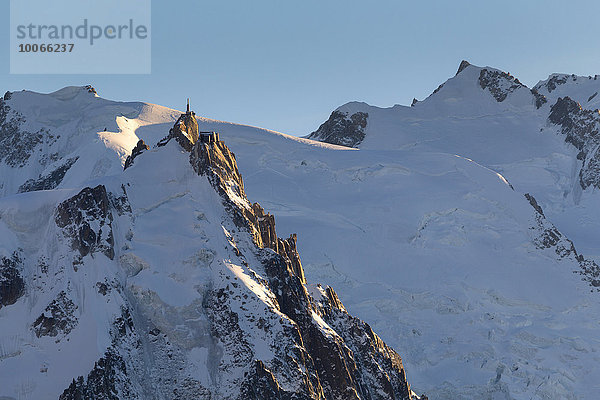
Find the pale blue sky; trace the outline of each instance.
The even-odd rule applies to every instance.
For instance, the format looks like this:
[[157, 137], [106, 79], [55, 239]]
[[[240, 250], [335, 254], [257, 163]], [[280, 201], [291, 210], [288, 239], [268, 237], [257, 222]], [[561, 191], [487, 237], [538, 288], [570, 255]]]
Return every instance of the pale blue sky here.
[[0, 58], [0, 91], [26, 89], [47, 92], [69, 85], [93, 84], [102, 97], [119, 100], [141, 100], [181, 109], [185, 107], [185, 97], [191, 97], [193, 109], [200, 115], [223, 120], [254, 125], [302, 136], [317, 128], [337, 106], [352, 100], [364, 101], [379, 106], [410, 103], [413, 97], [423, 99], [456, 71], [461, 59], [466, 59], [477, 65], [490, 65], [510, 72], [529, 86], [553, 72], [564, 72], [586, 75], [600, 74], [600, 47], [598, 43], [600, 6], [598, 1], [427, 1], [276, 0], [200, 1], [196, 0], [164, 1], [154, 0], [152, 12], [152, 75], [9, 75], [9, 1], [0, 0], [0, 15], [4, 15], [4, 27], [1, 31], [0, 42], [4, 56]]

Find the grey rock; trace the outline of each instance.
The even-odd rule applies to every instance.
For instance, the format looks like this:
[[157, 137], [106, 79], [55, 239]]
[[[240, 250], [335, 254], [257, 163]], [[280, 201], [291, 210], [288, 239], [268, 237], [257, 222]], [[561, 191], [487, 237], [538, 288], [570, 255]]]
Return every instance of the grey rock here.
[[456, 74], [455, 75], [455, 76], [459, 74], [461, 72], [466, 68], [471, 65], [468, 61], [464, 60], [462, 60], [460, 64]]
[[36, 132], [31, 132], [22, 127], [26, 121], [22, 115], [12, 110], [4, 99], [0, 99], [0, 162], [3, 162], [12, 167], [23, 167], [28, 161], [36, 147], [41, 143], [50, 144], [57, 139], [46, 130], [42, 129]]
[[[110, 203], [106, 189], [102, 184], [93, 188], [84, 188], [81, 192], [59, 204], [55, 214], [55, 221], [58, 227], [62, 228], [65, 233], [71, 240], [72, 249], [79, 251], [81, 257], [98, 252], [102, 253], [112, 260], [114, 256], [114, 242], [112, 228], [113, 217], [109, 207]], [[99, 227], [96, 231], [92, 227], [96, 221]]]
[[48, 174], [43, 176], [41, 175], [36, 179], [31, 179], [27, 181], [19, 187], [18, 192], [19, 193], [42, 190], [52, 190], [59, 186], [66, 174], [79, 158], [75, 157], [68, 160]]
[[534, 88], [530, 90], [535, 99], [535, 105], [537, 109], [541, 108], [543, 105], [547, 103], [547, 99], [544, 95], [540, 94], [536, 88]]
[[6, 257], [2, 257], [0, 260], [0, 309], [4, 306], [8, 306], [16, 303], [18, 299], [25, 294], [25, 283], [21, 274], [23, 261], [19, 253], [15, 252], [10, 258]]
[[533, 238], [534, 245], [539, 249], [552, 249], [559, 258], [570, 258], [579, 264], [580, 269], [575, 272], [581, 275], [583, 280], [588, 282], [596, 290], [600, 291], [596, 282], [600, 280], [600, 268], [595, 261], [587, 259], [581, 254], [578, 253], [572, 241], [562, 235], [560, 231], [551, 223], [545, 218], [543, 210], [532, 195], [526, 194], [525, 196], [536, 211], [535, 220], [535, 225], [531, 228], [535, 234]]
[[505, 100], [509, 94], [520, 88], [527, 88], [519, 80], [507, 73], [502, 71], [490, 70], [485, 68], [480, 71], [479, 82], [481, 89], [488, 89], [495, 99], [499, 102], [501, 102]]
[[59, 400], [83, 400], [90, 399], [111, 400], [130, 399], [131, 394], [127, 388], [129, 385], [125, 362], [121, 356], [111, 349], [106, 352], [102, 358], [95, 362], [94, 367], [86, 377], [81, 376], [73, 380], [67, 389], [60, 395]]
[[48, 336], [54, 337], [60, 334], [68, 335], [74, 328], [77, 324], [77, 319], [74, 314], [77, 307], [64, 291], [61, 291], [57, 297], [46, 307], [45, 312], [40, 315], [32, 325], [37, 337]]
[[569, 78], [565, 75], [557, 75], [553, 76], [547, 81], [546, 86], [548, 93], [550, 93], [555, 90], [558, 86], [566, 83], [568, 79]]
[[149, 149], [149, 147], [141, 138], [137, 143], [135, 147], [133, 149], [131, 155], [128, 156], [126, 160], [124, 165], [124, 169], [126, 169], [132, 165], [135, 158], [143, 153], [144, 151]]
[[318, 130], [310, 134], [307, 138], [333, 144], [350, 147], [358, 147], [365, 137], [365, 130], [367, 126], [368, 117], [368, 113], [362, 112], [357, 112], [351, 115], [337, 110], [331, 114], [329, 119], [318, 128]]
[[598, 149], [600, 146], [600, 116], [597, 111], [587, 110], [583, 109], [580, 104], [568, 97], [558, 99], [551, 109], [548, 120], [552, 123], [561, 126], [561, 134], [565, 135], [565, 141], [576, 147], [580, 151], [577, 158], [582, 160], [582, 166], [579, 172], [579, 178], [581, 187], [585, 189], [591, 186], [600, 188], [600, 156]]

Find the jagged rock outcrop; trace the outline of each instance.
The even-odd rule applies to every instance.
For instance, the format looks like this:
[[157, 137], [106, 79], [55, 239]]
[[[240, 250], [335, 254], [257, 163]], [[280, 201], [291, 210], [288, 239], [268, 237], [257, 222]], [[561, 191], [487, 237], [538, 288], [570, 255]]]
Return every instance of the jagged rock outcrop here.
[[459, 74], [466, 68], [471, 65], [468, 61], [464, 60], [462, 60], [456, 73], [455, 76]]
[[368, 113], [364, 112], [356, 112], [349, 116], [349, 113], [336, 110], [330, 115], [329, 119], [325, 122], [314, 132], [307, 137], [311, 139], [333, 144], [350, 147], [357, 147], [365, 139], [365, 130], [367, 126], [368, 118]]
[[257, 244], [262, 247], [266, 247], [270, 248], [283, 257], [289, 262], [293, 273], [300, 278], [302, 283], [306, 283], [303, 270], [297, 248], [297, 234], [292, 234], [288, 239], [282, 239], [278, 238], [275, 229], [275, 221], [274, 216], [266, 212], [257, 202], [252, 205], [255, 218], [251, 220], [255, 226], [257, 231], [260, 232], [260, 236], [256, 238]]
[[[116, 400], [126, 399], [139, 400], [144, 399], [139, 394], [144, 392], [136, 378], [141, 373], [140, 369], [143, 365], [140, 361], [141, 355], [139, 351], [142, 345], [141, 339], [135, 330], [135, 326], [129, 308], [124, 305], [121, 309], [121, 313], [112, 323], [110, 331], [111, 344], [101, 357], [95, 362], [93, 367], [87, 375], [74, 378], [71, 383], [62, 393], [58, 399], [63, 400], [74, 400], [93, 399]], [[165, 393], [154, 390], [150, 395], [156, 397], [161, 395], [166, 398]], [[176, 394], [171, 386], [169, 396]], [[194, 397], [181, 397], [185, 398], [196, 398]]]
[[20, 113], [13, 111], [7, 103], [10, 99], [10, 95], [0, 100], [0, 162], [4, 162], [11, 167], [23, 167], [27, 162], [31, 156], [33, 151], [39, 144], [44, 143], [48, 145], [56, 141], [56, 138], [43, 128], [35, 132], [31, 132], [23, 127], [26, 121]]
[[582, 255], [578, 253], [572, 241], [561, 234], [561, 233], [552, 223], [547, 220], [541, 207], [536, 200], [531, 194], [527, 193], [525, 196], [537, 213], [535, 216], [535, 226], [531, 227], [534, 234], [532, 240], [535, 246], [539, 249], [552, 249], [559, 258], [571, 258], [579, 264], [580, 269], [574, 272], [582, 275], [584, 281], [586, 281], [594, 288], [600, 292], [600, 268], [595, 261], [587, 259]]
[[554, 74], [546, 83], [546, 87], [549, 93], [550, 93], [555, 90], [558, 86], [566, 83], [568, 79], [567, 75], [558, 74]]
[[[60, 395], [59, 400], [82, 400], [87, 399], [118, 400], [128, 398], [132, 394], [126, 389], [128, 385], [126, 373], [127, 373], [125, 363], [120, 355], [116, 354], [112, 351], [107, 351], [104, 356], [95, 363], [94, 367], [87, 377], [81, 376], [73, 380], [69, 387]], [[118, 389], [125, 388], [122, 390]]]
[[8, 306], [14, 304], [25, 293], [25, 283], [21, 274], [22, 266], [22, 259], [18, 252], [14, 252], [12, 257], [2, 257], [0, 260], [0, 309], [4, 306]]
[[124, 164], [124, 169], [126, 169], [132, 165], [135, 158], [144, 152], [144, 151], [149, 149], [149, 147], [141, 138], [137, 143], [135, 147], [133, 149], [131, 155], [128, 156]]
[[[368, 388], [380, 386], [389, 398], [402, 398], [411, 391], [407, 384], [401, 359], [395, 351], [387, 346], [373, 331], [368, 324], [359, 319], [348, 314], [333, 288], [328, 286], [324, 289], [317, 284], [311, 292], [315, 300], [316, 306], [324, 320], [336, 331], [340, 333], [344, 341], [354, 353], [358, 369], [361, 373], [361, 379], [360, 386]], [[391, 370], [402, 371], [402, 374], [388, 374], [384, 372]], [[420, 400], [427, 400], [427, 396], [421, 395]], [[361, 398], [371, 398], [367, 395], [363, 394]]]
[[547, 99], [544, 95], [540, 94], [539, 91], [535, 88], [531, 88], [531, 92], [535, 99], [535, 105], [537, 109], [541, 108], [544, 104], [546, 104], [548, 100]]
[[[337, 319], [353, 322], [347, 326], [340, 322], [336, 328], [348, 331], [339, 334], [328, 326], [319, 325], [314, 316], [325, 317], [324, 306], [318, 307], [305, 286], [306, 282], [296, 245], [296, 234], [284, 240], [277, 237], [274, 218], [258, 204], [244, 204], [245, 194], [242, 180], [234, 156], [223, 142], [218, 140], [210, 143], [199, 141], [192, 147], [190, 162], [197, 174], [206, 176], [221, 195], [225, 206], [235, 215], [236, 225], [250, 234], [256, 245], [256, 255], [263, 265], [270, 290], [274, 293], [279, 310], [291, 320], [296, 328], [295, 338], [296, 346], [306, 349], [296, 355], [295, 359], [308, 374], [301, 389], [299, 398], [356, 399], [411, 399], [411, 393], [399, 355], [389, 348], [361, 321], [345, 314]], [[227, 308], [228, 292], [221, 290], [212, 297], [211, 308], [218, 326], [227, 330], [228, 338], [224, 339], [224, 332], [215, 332], [215, 336], [225, 341], [227, 347], [242, 346], [235, 351], [241, 357], [237, 362], [249, 364], [253, 360], [242, 357], [249, 355], [248, 345], [244, 346], [244, 337], [234, 335], [240, 332], [237, 322], [238, 317]], [[250, 398], [271, 398], [262, 396], [276, 396], [283, 399], [296, 398], [293, 394], [282, 389], [274, 376], [281, 376], [286, 367], [282, 365], [269, 369], [262, 364], [254, 362], [246, 377], [252, 384], [244, 383], [244, 394]], [[344, 308], [338, 298], [337, 303], [338, 309]], [[332, 316], [333, 312], [330, 304], [327, 309]], [[256, 392], [249, 388], [256, 387]]]
[[88, 93], [94, 93], [92, 94], [97, 95], [97, 92], [95, 88], [91, 85], [87, 85], [83, 87], [85, 88], [84, 89], [88, 91]]
[[62, 202], [57, 208], [55, 216], [55, 221], [58, 227], [62, 229], [66, 236], [70, 238], [73, 250], [77, 250], [81, 257], [98, 252], [104, 253], [109, 259], [114, 259], [114, 242], [112, 228], [113, 217], [110, 208], [110, 203], [106, 189], [102, 184], [93, 188], [85, 188], [75, 196]]
[[199, 140], [199, 130], [197, 121], [194, 113], [189, 111], [179, 117], [174, 126], [170, 130], [167, 136], [157, 143], [158, 148], [167, 144], [173, 138], [187, 151], [191, 151], [193, 145]]
[[520, 88], [527, 88], [519, 80], [506, 72], [484, 68], [481, 70], [479, 78], [479, 84], [482, 89], [488, 89], [495, 99], [499, 102], [501, 102], [505, 100], [509, 94]]
[[524, 195], [534, 209], [543, 217], [545, 217], [543, 210], [539, 205], [536, 200], [531, 194], [527, 193], [524, 194]]
[[42, 190], [52, 190], [59, 186], [66, 174], [79, 158], [80, 157], [72, 157], [48, 174], [43, 176], [40, 175], [37, 179], [30, 179], [20, 186], [18, 190], [19, 193]]
[[598, 135], [600, 127], [600, 114], [596, 111], [586, 110], [582, 108], [580, 104], [568, 97], [558, 98], [556, 103], [552, 106], [548, 119], [548, 121], [561, 127], [561, 132], [565, 137], [565, 141], [573, 145], [580, 151], [577, 158], [582, 161], [582, 166], [579, 172], [580, 183], [583, 189], [593, 186], [600, 189], [600, 154], [598, 150], [600, 146], [600, 136]]
[[242, 178], [237, 167], [235, 156], [224, 143], [217, 138], [216, 134], [210, 134], [204, 137], [213, 138], [213, 140], [199, 141], [191, 148], [190, 162], [195, 171], [200, 175], [207, 175], [218, 188], [219, 192], [230, 190], [237, 196], [245, 197], [244, 187]]
[[289, 398], [282, 390], [273, 374], [266, 367], [262, 361], [256, 360], [253, 368], [246, 374], [243, 386], [241, 392], [244, 398], [250, 400], [276, 399], [280, 400]]
[[77, 324], [77, 319], [74, 314], [77, 307], [67, 295], [65, 291], [61, 291], [57, 297], [47, 306], [45, 310], [35, 321], [33, 325], [33, 329], [37, 337], [48, 336], [55, 337], [60, 334], [68, 335]]

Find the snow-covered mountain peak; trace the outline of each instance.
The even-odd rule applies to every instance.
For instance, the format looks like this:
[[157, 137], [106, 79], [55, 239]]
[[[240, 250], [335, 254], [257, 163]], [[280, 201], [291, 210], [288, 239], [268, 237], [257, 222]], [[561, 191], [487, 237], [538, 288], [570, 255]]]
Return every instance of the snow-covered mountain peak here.
[[361, 102], [353, 101], [354, 102], [349, 102], [339, 107], [335, 110], [345, 114], [350, 115], [354, 114], [358, 112], [368, 112], [370, 108], [374, 108], [376, 107], [370, 105], [365, 102]]
[[468, 61], [464, 60], [462, 60], [455, 75], [456, 75], [460, 74], [463, 70], [471, 65]]
[[48, 95], [64, 101], [70, 100], [82, 96], [95, 97], [99, 97], [94, 87], [90, 85], [84, 86], [69, 86], [58, 90]]
[[428, 98], [423, 101], [415, 103], [413, 107], [427, 107], [431, 112], [442, 113], [446, 115], [465, 115], [469, 112], [464, 108], [469, 108], [471, 113], [486, 109], [492, 112], [499, 109], [508, 109], [512, 107], [526, 107], [534, 104], [531, 91], [516, 78], [508, 73], [491, 67], [480, 67], [463, 60], [460, 65], [456, 74], [438, 87]]
[[[360, 102], [350, 102], [334, 110], [329, 119], [314, 132], [310, 134], [308, 138], [338, 145], [365, 148], [404, 146], [411, 142], [404, 141], [406, 129], [394, 132], [394, 126], [400, 121], [409, 125], [409, 131], [417, 128], [424, 121], [431, 121], [444, 119], [453, 120], [482, 120], [492, 117], [529, 112], [535, 115], [538, 107], [546, 101], [543, 96], [532, 91], [510, 74], [490, 67], [478, 67], [463, 60], [456, 75], [450, 78], [423, 101], [414, 101], [411, 107], [396, 105], [389, 108], [376, 107]], [[463, 154], [458, 148], [455, 154]], [[435, 135], [445, 135], [441, 131]]]
[[600, 75], [588, 76], [579, 76], [572, 74], [552, 74], [545, 80], [541, 81], [534, 86], [534, 90], [545, 96], [548, 100], [549, 105], [553, 104], [561, 97], [567, 96], [580, 103], [583, 108], [593, 110], [600, 108]]

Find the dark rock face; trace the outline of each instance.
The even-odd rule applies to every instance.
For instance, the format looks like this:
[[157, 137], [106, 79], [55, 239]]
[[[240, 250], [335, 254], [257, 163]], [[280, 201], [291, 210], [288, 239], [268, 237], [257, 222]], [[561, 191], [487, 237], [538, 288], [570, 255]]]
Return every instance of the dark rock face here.
[[126, 169], [133, 164], [134, 159], [145, 151], [149, 149], [149, 146], [146, 145], [144, 141], [140, 139], [136, 145], [133, 149], [131, 155], [128, 156], [126, 160], [124, 165], [124, 169]]
[[48, 336], [55, 337], [60, 334], [68, 335], [74, 328], [77, 324], [77, 319], [74, 314], [74, 313], [77, 308], [71, 299], [69, 299], [64, 291], [61, 291], [57, 297], [46, 307], [45, 312], [40, 315], [32, 325], [37, 337]]
[[533, 242], [536, 247], [540, 249], [553, 249], [556, 254], [561, 258], [565, 258], [572, 257], [579, 265], [580, 269], [574, 272], [582, 275], [582, 279], [587, 282], [598, 291], [600, 291], [600, 267], [592, 260], [585, 259], [585, 257], [578, 253], [571, 240], [563, 236], [553, 224], [546, 220], [542, 209], [533, 196], [529, 194], [524, 194], [537, 213], [535, 220], [535, 226], [531, 228], [537, 234], [533, 238]]
[[[110, 331], [111, 339], [111, 344], [100, 359], [96, 361], [91, 371], [85, 376], [80, 376], [73, 380], [67, 389], [60, 395], [59, 400], [78, 400], [97, 399], [114, 400], [129, 399], [136, 400], [141, 398], [137, 395], [143, 392], [138, 381], [136, 381], [136, 376], [144, 373], [140, 369], [141, 357], [139, 350], [141, 343], [137, 334], [131, 314], [127, 306], [121, 306], [121, 315], [114, 320]], [[155, 389], [150, 398], [159, 398], [158, 394]], [[174, 395], [173, 386], [169, 385], [170, 395]], [[181, 397], [176, 396], [172, 398], [196, 398], [194, 397]]]
[[110, 201], [110, 206], [116, 210], [119, 216], [124, 215], [131, 212], [131, 206], [128, 199], [126, 189], [124, 185], [121, 185], [122, 194], [118, 195], [111, 192], [108, 193], [109, 203]]
[[483, 68], [480, 73], [479, 80], [480, 87], [485, 90], [487, 88], [493, 96], [498, 102], [504, 101], [509, 94], [520, 88], [527, 88], [520, 81], [506, 72], [484, 69]]
[[[317, 302], [307, 291], [304, 285], [304, 274], [300, 270], [300, 276], [296, 273], [294, 264], [287, 255], [262, 253], [270, 288], [276, 295], [280, 310], [297, 324], [304, 345], [314, 364], [325, 398], [362, 399], [410, 399], [410, 389], [406, 379], [400, 356], [388, 347], [361, 321], [348, 315], [335, 294], [335, 300], [325, 306]], [[315, 324], [311, 312], [316, 313], [328, 323], [340, 336], [328, 334]], [[330, 318], [333, 314], [331, 303], [336, 305], [341, 310], [337, 320]], [[286, 250], [285, 254], [295, 253], [293, 258], [300, 258], [295, 250]]]
[[444, 86], [444, 84], [440, 84], [432, 93], [432, 95], [438, 93]]
[[466, 68], [471, 65], [468, 61], [464, 60], [462, 60], [460, 64], [456, 74], [455, 75], [455, 76], [459, 74], [461, 72]]
[[235, 156], [222, 141], [215, 141], [211, 143], [197, 141], [191, 150], [190, 158], [190, 162], [194, 170], [200, 175], [206, 175], [216, 188], [221, 195], [227, 190], [232, 190], [234, 194], [240, 197], [245, 198], [244, 186], [242, 177], [237, 167]]
[[[594, 121], [590, 112], [586, 113], [577, 102], [568, 97], [559, 98], [555, 104], [551, 107], [551, 111], [548, 118], [550, 122], [562, 126], [567, 132], [567, 141], [581, 150], [585, 141], [585, 136], [589, 136], [592, 132], [592, 125]], [[590, 121], [580, 121], [581, 117], [587, 117], [586, 120], [592, 120]], [[580, 128], [573, 131], [572, 133], [573, 128]]]
[[91, 85], [88, 85], [84, 87], [88, 92], [89, 93], [97, 94], [97, 92], [95, 88]]
[[566, 75], [557, 75], [553, 76], [547, 81], [546, 86], [549, 93], [550, 93], [555, 90], [557, 86], [564, 84], [567, 82], [568, 78]]
[[542, 209], [538, 204], [536, 200], [533, 196], [528, 193], [527, 193], [524, 195], [529, 202], [532, 206], [541, 216], [545, 217]]
[[258, 232], [260, 232], [260, 236], [255, 239], [260, 247], [265, 247], [270, 248], [284, 258], [289, 263], [292, 273], [300, 278], [302, 283], [306, 283], [303, 270], [297, 248], [297, 235], [293, 234], [287, 239], [282, 239], [278, 238], [275, 229], [275, 220], [273, 215], [266, 213], [259, 203], [253, 203], [254, 218], [250, 222], [255, 225]]
[[[402, 361], [398, 354], [384, 343], [372, 330], [369, 325], [359, 319], [349, 315], [335, 292], [331, 287], [327, 287], [324, 291], [318, 287], [323, 296], [316, 302], [319, 313], [328, 324], [341, 335], [344, 341], [354, 354], [359, 374], [359, 388], [380, 388], [388, 398], [393, 399], [410, 398], [410, 389], [407, 383]], [[361, 393], [361, 399], [372, 399], [377, 397], [368, 392]]]
[[592, 186], [596, 187], [600, 187], [600, 153], [596, 150], [592, 155], [585, 158], [584, 164], [580, 172], [580, 184], [584, 189]]
[[356, 147], [365, 139], [365, 130], [367, 126], [368, 113], [362, 112], [358, 112], [351, 115], [338, 111], [334, 111], [328, 120], [319, 127], [318, 130], [310, 134], [307, 138], [328, 143], [350, 147]]
[[552, 123], [561, 126], [561, 133], [565, 135], [565, 141], [576, 147], [580, 152], [577, 158], [584, 161], [579, 174], [580, 182], [583, 189], [593, 186], [600, 189], [600, 155], [597, 149], [600, 144], [599, 125], [600, 127], [600, 115], [597, 111], [585, 110], [576, 102], [568, 97], [558, 99], [551, 109], [548, 120]]
[[55, 221], [58, 227], [62, 228], [65, 233], [71, 240], [72, 249], [79, 251], [81, 257], [98, 252], [102, 253], [112, 260], [114, 255], [112, 224], [113, 216], [109, 208], [110, 204], [106, 189], [102, 184], [94, 188], [85, 188], [75, 196], [62, 202], [57, 208], [55, 216]]
[[59, 186], [68, 171], [75, 163], [78, 159], [78, 156], [73, 158], [69, 159], [63, 164], [48, 174], [43, 176], [40, 175], [37, 179], [31, 179], [27, 181], [19, 187], [18, 192], [19, 193], [42, 190], [52, 190]]
[[290, 395], [283, 392], [273, 374], [266, 367], [263, 362], [259, 360], [255, 360], [254, 366], [250, 371], [246, 373], [242, 389], [242, 394], [244, 399], [252, 400], [275, 399], [281, 400], [286, 399], [291, 399]]
[[18, 113], [12, 111], [7, 103], [8, 99], [0, 99], [0, 162], [4, 162], [11, 167], [22, 167], [26, 164], [37, 145], [41, 143], [52, 143], [56, 139], [44, 129], [36, 132], [29, 132], [21, 127], [26, 122], [23, 116]]
[[535, 88], [534, 88], [530, 90], [535, 99], [535, 105], [537, 109], [541, 108], [543, 105], [547, 103], [547, 100], [545, 96], [539, 93], [537, 89]]
[[127, 389], [128, 385], [126, 376], [127, 372], [125, 363], [120, 355], [109, 349], [105, 355], [96, 362], [93, 369], [85, 378], [81, 376], [73, 380], [69, 386], [59, 397], [60, 400], [83, 400], [90, 399], [113, 400], [119, 400], [129, 398], [130, 394], [128, 390], [118, 390], [122, 387]]
[[25, 283], [21, 275], [22, 265], [22, 259], [16, 251], [11, 258], [3, 257], [0, 260], [0, 309], [4, 306], [8, 306], [14, 304], [25, 292]]
[[182, 147], [187, 151], [191, 151], [193, 146], [199, 140], [199, 130], [197, 121], [194, 112], [187, 112], [189, 113], [182, 114], [170, 130], [168, 135], [156, 144], [160, 147], [166, 145], [173, 137], [179, 144]]

